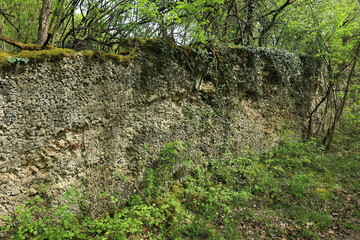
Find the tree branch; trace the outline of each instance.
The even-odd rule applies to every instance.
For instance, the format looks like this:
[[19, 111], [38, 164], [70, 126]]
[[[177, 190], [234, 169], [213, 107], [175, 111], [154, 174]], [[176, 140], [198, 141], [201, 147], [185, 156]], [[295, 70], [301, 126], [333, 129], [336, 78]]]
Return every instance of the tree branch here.
[[9, 17], [15, 17], [2, 11], [2, 9], [0, 9], [0, 13], [11, 26], [15, 28], [16, 32], [19, 32], [20, 31], [18, 27], [17, 27], [10, 21]]
[[[41, 45], [33, 44], [25, 44], [12, 39], [6, 37], [2, 35], [0, 35], [0, 41], [2, 41], [16, 47], [20, 48], [22, 50], [31, 50], [29, 51], [36, 50], [40, 50], [46, 48]], [[49, 46], [45, 47], [48, 48], [49, 48]]]
[[18, 42], [12, 39], [6, 37], [2, 35], [0, 35], [0, 40], [7, 43], [11, 45], [19, 48], [24, 50], [25, 48], [25, 44], [21, 43], [22, 42]]

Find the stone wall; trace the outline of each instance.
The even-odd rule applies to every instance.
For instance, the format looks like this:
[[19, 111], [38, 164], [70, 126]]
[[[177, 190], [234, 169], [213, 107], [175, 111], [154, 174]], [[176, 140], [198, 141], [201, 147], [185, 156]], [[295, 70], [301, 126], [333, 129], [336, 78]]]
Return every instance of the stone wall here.
[[156, 156], [167, 143], [177, 141], [185, 143], [192, 154], [201, 157], [218, 157], [225, 149], [234, 153], [245, 146], [258, 150], [263, 150], [276, 142], [282, 129], [287, 128], [301, 135], [314, 95], [319, 87], [319, 66], [313, 59], [276, 50], [237, 48], [224, 48], [191, 50], [173, 46], [164, 42], [147, 40], [143, 44], [137, 43], [130, 46], [135, 52], [136, 57], [128, 64], [119, 64], [112, 60], [90, 60], [80, 54], [54, 61], [49, 60], [4, 68], [0, 74], [0, 214], [10, 214], [15, 206], [30, 196], [38, 194], [52, 201], [57, 201], [60, 194], [73, 184], [86, 189], [94, 199], [94, 209], [102, 209], [101, 202], [96, 200], [99, 192], [107, 191], [120, 197], [132, 188], [119, 175], [134, 178], [141, 172], [140, 166], [156, 160]]

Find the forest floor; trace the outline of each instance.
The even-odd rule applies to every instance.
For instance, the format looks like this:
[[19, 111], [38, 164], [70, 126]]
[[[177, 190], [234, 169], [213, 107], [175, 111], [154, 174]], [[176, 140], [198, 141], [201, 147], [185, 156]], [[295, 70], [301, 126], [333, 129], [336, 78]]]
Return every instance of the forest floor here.
[[351, 233], [349, 237], [345, 238], [342, 239], [346, 240], [344, 239], [349, 240], [359, 240], [360, 238], [360, 232], [358, 231]]

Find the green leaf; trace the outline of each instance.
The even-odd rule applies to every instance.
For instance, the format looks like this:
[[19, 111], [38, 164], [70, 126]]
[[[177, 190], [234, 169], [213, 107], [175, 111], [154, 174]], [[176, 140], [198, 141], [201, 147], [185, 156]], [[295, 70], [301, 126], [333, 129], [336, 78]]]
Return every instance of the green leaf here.
[[8, 57], [7, 60], [7, 62], [14, 63], [16, 62], [16, 58], [14, 57]]

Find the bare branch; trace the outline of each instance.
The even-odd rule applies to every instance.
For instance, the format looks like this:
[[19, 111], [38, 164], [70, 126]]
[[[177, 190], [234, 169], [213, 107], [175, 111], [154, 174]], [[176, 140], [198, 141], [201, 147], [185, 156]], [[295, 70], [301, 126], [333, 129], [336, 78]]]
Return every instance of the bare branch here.
[[15, 16], [6, 13], [1, 10], [3, 9], [0, 9], [0, 13], [10, 25], [14, 28], [15, 28], [17, 33], [20, 31], [18, 27], [13, 24], [10, 20], [9, 17], [13, 17], [12, 18]]
[[19, 48], [23, 50], [40, 50], [45, 48], [41, 45], [33, 44], [25, 44], [14, 40], [6, 37], [2, 35], [0, 35], [0, 41], [6, 42], [7, 43], [11, 45]]

